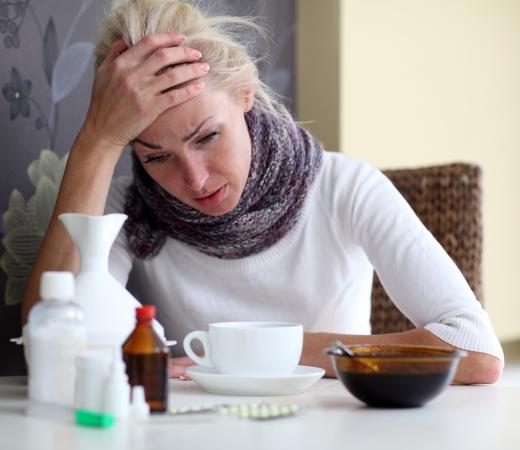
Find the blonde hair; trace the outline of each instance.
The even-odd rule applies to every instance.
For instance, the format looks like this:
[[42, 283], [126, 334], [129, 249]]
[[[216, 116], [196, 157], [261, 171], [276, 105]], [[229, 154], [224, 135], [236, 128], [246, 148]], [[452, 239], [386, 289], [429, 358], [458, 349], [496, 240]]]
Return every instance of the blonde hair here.
[[221, 89], [231, 94], [238, 92], [242, 88], [251, 88], [255, 94], [255, 105], [261, 109], [277, 116], [281, 115], [280, 103], [273, 92], [261, 81], [255, 60], [250, 56], [245, 38], [251, 30], [262, 36], [263, 29], [251, 19], [231, 16], [212, 16], [204, 14], [201, 9], [184, 1], [174, 0], [124, 0], [115, 2], [112, 9], [105, 18], [102, 29], [102, 34], [95, 51], [95, 69], [99, 67], [114, 43], [124, 37], [129, 46], [134, 45], [146, 36], [163, 32], [174, 32], [185, 35], [187, 39], [180, 45], [198, 49], [202, 54], [201, 61], [209, 63], [210, 70], [204, 79], [207, 84], [216, 89]]

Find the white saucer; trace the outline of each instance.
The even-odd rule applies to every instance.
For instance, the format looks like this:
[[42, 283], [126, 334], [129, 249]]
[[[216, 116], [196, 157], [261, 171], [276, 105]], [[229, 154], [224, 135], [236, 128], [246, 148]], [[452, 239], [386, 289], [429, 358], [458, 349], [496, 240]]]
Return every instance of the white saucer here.
[[252, 396], [263, 395], [286, 395], [302, 393], [323, 377], [325, 373], [324, 369], [307, 366], [298, 366], [293, 374], [284, 376], [270, 376], [236, 375], [220, 374], [215, 369], [198, 366], [187, 368], [186, 373], [207, 392], [216, 394], [237, 395], [248, 395]]

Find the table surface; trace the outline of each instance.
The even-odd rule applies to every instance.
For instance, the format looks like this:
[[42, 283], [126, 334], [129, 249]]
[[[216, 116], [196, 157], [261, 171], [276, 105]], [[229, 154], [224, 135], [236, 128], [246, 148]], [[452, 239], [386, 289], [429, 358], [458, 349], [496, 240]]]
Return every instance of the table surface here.
[[30, 417], [25, 414], [27, 391], [26, 380], [22, 377], [0, 378], [0, 449], [11, 450], [83, 449], [87, 450], [146, 449], [224, 449], [228, 450], [281, 449], [364, 449], [427, 449], [520, 450], [520, 364], [507, 369], [499, 383], [487, 386], [450, 386], [439, 396], [421, 408], [405, 409], [376, 409], [366, 407], [350, 395], [336, 379], [323, 379], [304, 394], [281, 397], [236, 397], [207, 394], [192, 381], [172, 380], [170, 386], [170, 404], [174, 406], [214, 403], [239, 403], [262, 400], [278, 403], [297, 403], [301, 408], [295, 416], [262, 422], [210, 414], [182, 416], [153, 415], [149, 421], [141, 423], [121, 422], [108, 429], [91, 429], [49, 419]]

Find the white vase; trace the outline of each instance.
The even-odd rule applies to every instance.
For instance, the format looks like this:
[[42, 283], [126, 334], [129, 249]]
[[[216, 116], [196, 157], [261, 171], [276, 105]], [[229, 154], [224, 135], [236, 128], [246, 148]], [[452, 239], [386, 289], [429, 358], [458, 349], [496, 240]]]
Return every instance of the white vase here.
[[110, 214], [102, 216], [93, 216], [76, 213], [63, 213], [59, 217], [73, 240], [80, 253], [80, 271], [76, 278], [75, 296], [74, 300], [84, 310], [87, 333], [87, 346], [89, 351], [100, 351], [109, 356], [114, 347], [121, 346], [134, 328], [135, 324], [135, 308], [142, 305], [109, 273], [108, 266], [110, 250], [124, 222], [128, 217], [124, 214]]

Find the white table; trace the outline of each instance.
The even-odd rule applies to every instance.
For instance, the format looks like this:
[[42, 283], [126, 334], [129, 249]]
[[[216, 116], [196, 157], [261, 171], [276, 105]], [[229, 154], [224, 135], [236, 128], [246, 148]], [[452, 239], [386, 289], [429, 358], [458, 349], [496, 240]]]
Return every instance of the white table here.
[[[323, 379], [305, 394], [295, 396], [263, 398], [278, 403], [298, 403], [301, 408], [296, 416], [264, 422], [213, 415], [169, 416], [154, 416], [145, 424], [126, 425], [121, 423], [110, 429], [91, 429], [54, 421], [29, 417], [24, 414], [27, 392], [23, 378], [0, 378], [0, 450], [13, 450], [82, 449], [89, 450], [144, 449], [148, 450], [215, 449], [233, 450], [276, 449], [312, 450], [333, 449], [358, 450], [380, 449], [485, 450], [520, 450], [520, 366], [506, 372], [499, 384], [488, 386], [450, 386], [445, 392], [422, 408], [406, 409], [373, 409], [365, 407], [348, 393], [337, 380]], [[231, 402], [236, 403], [260, 399], [251, 397], [229, 397], [206, 394], [192, 382], [172, 380], [170, 387], [171, 402], [174, 406], [207, 403]]]

